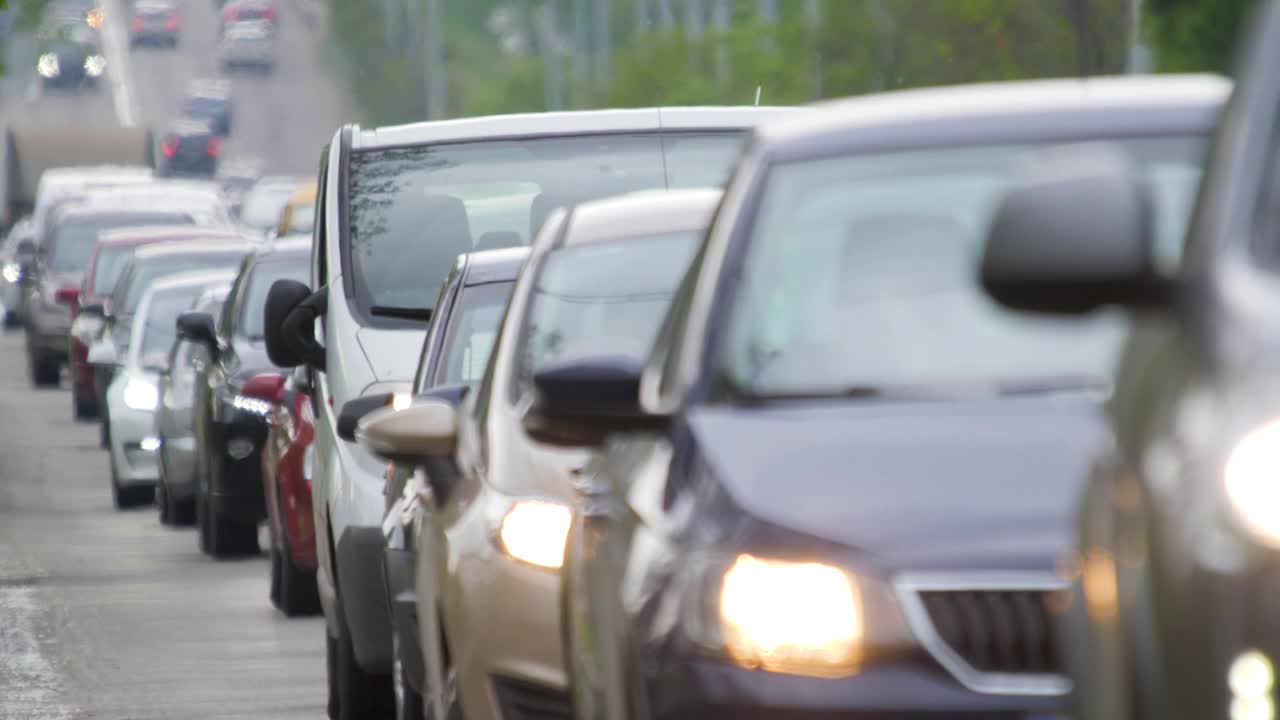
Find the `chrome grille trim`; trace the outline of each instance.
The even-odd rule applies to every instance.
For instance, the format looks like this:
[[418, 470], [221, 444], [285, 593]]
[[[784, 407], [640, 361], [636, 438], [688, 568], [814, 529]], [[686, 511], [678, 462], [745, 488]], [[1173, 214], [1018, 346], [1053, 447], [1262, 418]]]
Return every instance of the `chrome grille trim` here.
[[1067, 677], [1056, 673], [1011, 673], [985, 672], [975, 668], [943, 639], [935, 627], [921, 596], [920, 592], [1015, 591], [1061, 591], [1069, 587], [1066, 582], [1051, 574], [992, 572], [959, 573], [915, 573], [898, 575], [892, 583], [910, 629], [923, 648], [962, 685], [975, 692], [986, 694], [1043, 696], [1062, 696], [1071, 693], [1072, 683]]

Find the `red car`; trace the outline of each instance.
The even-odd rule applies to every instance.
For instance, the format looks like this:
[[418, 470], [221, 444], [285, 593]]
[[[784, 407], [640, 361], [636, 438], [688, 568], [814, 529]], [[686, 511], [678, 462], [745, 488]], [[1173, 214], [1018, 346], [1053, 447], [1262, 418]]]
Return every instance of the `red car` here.
[[273, 407], [268, 418], [268, 430], [263, 452], [263, 480], [271, 542], [270, 552], [272, 573], [270, 597], [273, 605], [290, 617], [317, 614], [320, 610], [315, 576], [317, 564], [313, 518], [309, 456], [314, 435], [314, 409], [303, 379], [297, 374], [286, 379], [275, 372], [255, 376], [245, 384], [241, 394], [271, 403]]
[[[107, 231], [100, 234], [75, 302], [71, 304], [72, 320], [69, 342], [69, 365], [72, 382], [73, 409], [77, 419], [98, 418], [100, 396], [95, 383], [94, 368], [87, 363], [88, 345], [100, 324], [102, 307], [138, 247], [153, 243], [177, 240], [222, 238], [242, 240], [243, 236], [236, 231], [186, 225], [172, 226], [130, 227]], [[81, 311], [89, 306], [96, 306], [84, 319], [80, 319]]]

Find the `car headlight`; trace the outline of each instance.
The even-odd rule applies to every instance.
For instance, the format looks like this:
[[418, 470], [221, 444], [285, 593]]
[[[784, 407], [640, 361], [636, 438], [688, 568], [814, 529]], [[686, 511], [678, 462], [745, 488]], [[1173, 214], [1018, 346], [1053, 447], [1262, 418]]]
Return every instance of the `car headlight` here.
[[542, 568], [557, 569], [563, 565], [565, 545], [571, 519], [570, 509], [561, 504], [539, 500], [520, 500], [510, 507], [502, 518], [498, 533], [498, 540], [503, 550], [513, 558]]
[[77, 316], [76, 320], [72, 323], [70, 334], [86, 346], [91, 345], [95, 338], [97, 338], [103, 327], [103, 319], [90, 315], [81, 314]]
[[57, 55], [53, 53], [45, 53], [40, 56], [37, 63], [37, 71], [39, 75], [45, 78], [54, 78], [60, 76], [60, 70], [59, 61]]
[[13, 262], [9, 262], [4, 265], [3, 269], [0, 273], [7, 282], [11, 283], [16, 283], [19, 281], [21, 273], [21, 266], [17, 263]]
[[96, 77], [100, 76], [104, 72], [106, 65], [106, 61], [104, 57], [100, 55], [93, 55], [86, 58], [83, 65], [84, 69], [89, 76]]
[[849, 574], [840, 568], [822, 563], [767, 560], [745, 554], [739, 556], [724, 574], [719, 597], [719, 622], [725, 647], [736, 662], [744, 666], [785, 671], [792, 668], [817, 668], [833, 671], [854, 671], [858, 667], [864, 626], [863, 610], [858, 588]]
[[1280, 418], [1269, 422], [1245, 434], [1230, 451], [1224, 467], [1224, 479], [1226, 494], [1232, 509], [1243, 526], [1260, 541], [1271, 546], [1280, 548], [1280, 484], [1277, 479], [1280, 474]]
[[234, 395], [232, 402], [233, 407], [239, 410], [252, 414], [264, 417], [271, 413], [273, 406], [270, 402], [256, 398], [240, 395]]
[[156, 385], [144, 380], [135, 378], [129, 380], [124, 388], [123, 399], [125, 405], [132, 409], [148, 411], [156, 409], [159, 399]]

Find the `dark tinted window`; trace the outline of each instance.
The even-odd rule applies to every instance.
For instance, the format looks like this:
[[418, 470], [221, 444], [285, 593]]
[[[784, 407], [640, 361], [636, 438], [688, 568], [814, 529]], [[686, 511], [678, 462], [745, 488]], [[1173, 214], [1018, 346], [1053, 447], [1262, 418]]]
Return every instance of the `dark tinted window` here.
[[207, 253], [187, 255], [173, 255], [147, 259], [141, 263], [134, 263], [128, 273], [117, 285], [113, 293], [112, 304], [117, 313], [128, 315], [133, 313], [146, 290], [157, 278], [179, 273], [200, 270], [236, 270], [242, 261], [244, 255], [243, 251], [233, 251], [225, 253]]
[[249, 279], [244, 301], [241, 307], [240, 327], [238, 333], [254, 341], [264, 338], [264, 310], [266, 297], [271, 287], [277, 280], [290, 279], [305, 283], [309, 280], [309, 256], [300, 255], [295, 258], [290, 258], [268, 263], [259, 263], [254, 269]]

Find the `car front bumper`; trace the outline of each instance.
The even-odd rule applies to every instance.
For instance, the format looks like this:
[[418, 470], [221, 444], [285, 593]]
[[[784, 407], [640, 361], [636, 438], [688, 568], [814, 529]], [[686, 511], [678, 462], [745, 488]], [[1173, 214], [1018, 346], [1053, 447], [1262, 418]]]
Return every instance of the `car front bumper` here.
[[158, 449], [145, 449], [144, 439], [153, 443], [156, 439], [154, 431], [154, 412], [129, 408], [124, 403], [119, 389], [113, 388], [107, 393], [107, 404], [110, 426], [110, 440], [109, 447], [116, 469], [117, 481], [121, 486], [155, 484], [159, 476]]

